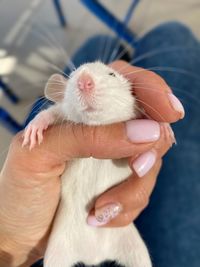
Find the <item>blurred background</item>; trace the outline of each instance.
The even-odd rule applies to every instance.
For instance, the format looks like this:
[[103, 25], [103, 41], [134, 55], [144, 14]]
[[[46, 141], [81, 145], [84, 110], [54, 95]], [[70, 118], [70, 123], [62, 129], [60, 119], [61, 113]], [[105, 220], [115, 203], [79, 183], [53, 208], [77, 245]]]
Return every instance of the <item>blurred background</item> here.
[[[98, 33], [114, 34], [114, 33], [78, 0], [61, 0], [62, 11], [68, 25], [62, 26], [58, 14], [54, 0], [0, 0], [0, 80], [4, 86], [8, 86], [19, 99], [19, 103], [12, 103], [6, 95], [4, 91], [0, 89], [0, 131], [0, 168], [2, 165], [6, 156], [10, 141], [14, 133], [5, 124], [6, 116], [4, 111], [8, 112], [16, 122], [22, 125], [27, 117], [35, 100], [42, 95], [46, 81], [51, 74], [57, 72], [57, 67], [64, 71], [68, 59], [74, 52], [88, 37]], [[137, 36], [141, 36], [152, 27], [164, 21], [175, 20], [181, 21], [188, 25], [200, 39], [200, 0], [141, 0], [129, 22], [129, 27]], [[102, 0], [101, 3], [120, 20], [122, 21], [133, 0]], [[3, 125], [2, 118], [5, 120]]]

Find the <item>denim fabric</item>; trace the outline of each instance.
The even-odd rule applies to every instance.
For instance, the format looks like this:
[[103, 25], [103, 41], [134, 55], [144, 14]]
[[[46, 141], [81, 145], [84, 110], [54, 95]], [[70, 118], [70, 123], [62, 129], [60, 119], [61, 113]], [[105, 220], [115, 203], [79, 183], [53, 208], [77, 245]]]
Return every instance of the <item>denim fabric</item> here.
[[[136, 62], [136, 65], [144, 68], [159, 67], [174, 67], [170, 70], [157, 71], [168, 83], [174, 90], [175, 94], [181, 99], [186, 111], [185, 119], [173, 125], [178, 144], [174, 146], [164, 159], [164, 165], [161, 172], [149, 205], [146, 209], [136, 221], [137, 226], [148, 245], [154, 265], [156, 267], [200, 267], [200, 211], [199, 207], [200, 201], [200, 173], [198, 169], [200, 165], [200, 118], [199, 114], [200, 88], [200, 44], [188, 28], [180, 23], [175, 22], [171, 22], [160, 25], [138, 40], [134, 56], [135, 60], [148, 52], [157, 50], [157, 53], [151, 53], [141, 60]], [[103, 49], [102, 47], [105, 42], [105, 36], [95, 36], [87, 41], [77, 52], [72, 59], [76, 66], [86, 62], [94, 61], [98, 59], [102, 59]], [[116, 44], [116, 40], [110, 40], [110, 47], [106, 54], [111, 54]]]
[[168, 83], [173, 88], [175, 93], [182, 101], [185, 107], [186, 115], [184, 119], [173, 126], [178, 144], [168, 153], [164, 160], [164, 165], [159, 177], [155, 190], [152, 196], [150, 204], [137, 221], [137, 225], [143, 236], [148, 243], [154, 264], [159, 267], [175, 267], [179, 266], [184, 267], [196, 267], [200, 266], [200, 212], [199, 208], [200, 198], [200, 173], [199, 169], [200, 163], [200, 114], [199, 110], [200, 106], [200, 45], [189, 29], [178, 23], [170, 23], [161, 25], [146, 35], [139, 41], [135, 56], [135, 58], [149, 51], [157, 49], [161, 50], [170, 47], [179, 49], [149, 57], [137, 63], [137, 65], [145, 68], [149, 68], [155, 66], [166, 66], [179, 69], [182, 73], [163, 71], [158, 72]]

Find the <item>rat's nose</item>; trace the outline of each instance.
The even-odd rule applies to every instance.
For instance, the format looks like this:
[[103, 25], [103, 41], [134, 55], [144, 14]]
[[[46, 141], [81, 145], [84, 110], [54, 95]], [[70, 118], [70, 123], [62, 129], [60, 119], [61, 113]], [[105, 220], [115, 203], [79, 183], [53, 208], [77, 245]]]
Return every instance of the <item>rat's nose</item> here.
[[94, 82], [92, 78], [89, 74], [85, 73], [82, 73], [78, 79], [77, 84], [78, 88], [82, 91], [90, 92], [94, 87]]

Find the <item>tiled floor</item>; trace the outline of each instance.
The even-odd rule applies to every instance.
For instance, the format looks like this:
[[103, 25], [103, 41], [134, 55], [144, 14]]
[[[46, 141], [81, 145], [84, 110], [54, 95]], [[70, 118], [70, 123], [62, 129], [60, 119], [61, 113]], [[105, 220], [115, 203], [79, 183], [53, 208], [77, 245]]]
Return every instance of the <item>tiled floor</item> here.
[[[9, 1], [3, 0], [0, 3], [0, 50], [5, 49], [9, 55], [13, 56], [18, 60], [14, 71], [5, 77], [5, 78], [21, 98], [21, 103], [15, 106], [11, 104], [0, 93], [0, 105], [6, 108], [19, 122], [23, 122], [30, 108], [36, 97], [42, 94], [45, 82], [51, 73], [55, 72], [51, 64], [54, 64], [62, 70], [67, 60], [67, 54], [71, 55], [76, 48], [89, 36], [98, 32], [104, 32], [108, 33], [108, 29], [101, 23], [86, 9], [82, 6], [78, 0], [62, 0], [63, 7], [67, 16], [69, 24], [68, 29], [62, 29], [59, 25], [53, 5], [51, 0], [35, 0], [29, 1], [23, 0]], [[133, 30], [140, 35], [155, 25], [162, 21], [173, 20], [179, 20], [184, 22], [190, 26], [200, 38], [200, 0], [171, 0], [167, 1], [159, 0], [142, 0], [130, 25]], [[131, 0], [125, 0], [121, 1], [117, 0], [103, 0], [102, 2], [119, 17], [122, 18]], [[0, 125], [0, 168], [4, 160], [12, 135]], [[2, 62], [0, 52], [0, 73], [6, 66]]]

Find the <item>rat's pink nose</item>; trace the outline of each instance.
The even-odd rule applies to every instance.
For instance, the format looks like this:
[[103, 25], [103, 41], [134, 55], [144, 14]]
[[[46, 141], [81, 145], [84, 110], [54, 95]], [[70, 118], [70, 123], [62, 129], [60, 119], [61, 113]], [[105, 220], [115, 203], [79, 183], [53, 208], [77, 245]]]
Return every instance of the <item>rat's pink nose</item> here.
[[78, 88], [82, 91], [90, 92], [94, 87], [94, 82], [92, 78], [89, 74], [83, 73], [82, 73], [78, 79], [77, 84]]

